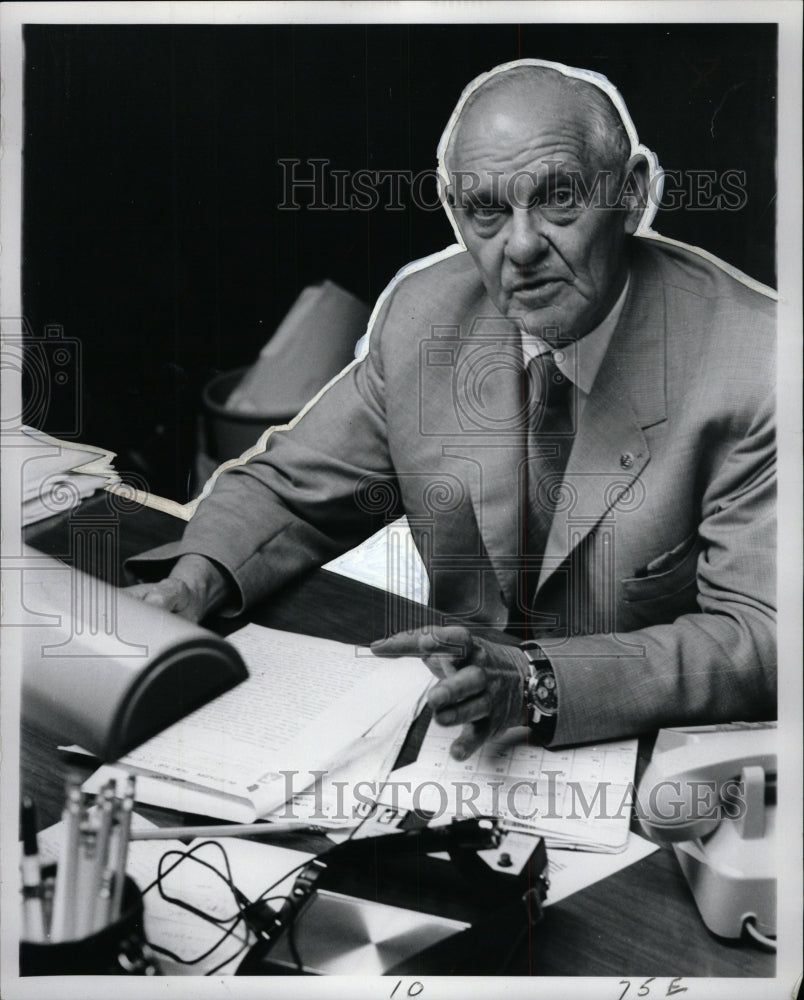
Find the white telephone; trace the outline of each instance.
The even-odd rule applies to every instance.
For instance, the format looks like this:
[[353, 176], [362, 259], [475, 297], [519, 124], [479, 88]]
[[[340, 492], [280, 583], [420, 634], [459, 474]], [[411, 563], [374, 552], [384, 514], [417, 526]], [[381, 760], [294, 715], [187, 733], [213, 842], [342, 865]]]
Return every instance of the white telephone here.
[[636, 798], [637, 815], [645, 834], [658, 843], [671, 843], [707, 928], [727, 938], [740, 938], [745, 930], [760, 942], [772, 948], [776, 928], [775, 784], [777, 755], [777, 723], [739, 723], [735, 724], [660, 730], [652, 759], [641, 781]]

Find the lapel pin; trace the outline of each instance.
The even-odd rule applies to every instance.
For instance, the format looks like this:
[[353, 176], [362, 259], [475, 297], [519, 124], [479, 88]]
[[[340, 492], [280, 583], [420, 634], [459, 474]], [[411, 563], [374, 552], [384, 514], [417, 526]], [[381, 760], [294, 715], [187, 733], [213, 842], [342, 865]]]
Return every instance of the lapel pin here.
[[620, 464], [623, 469], [629, 469], [633, 464], [634, 459], [632, 453], [623, 453], [620, 457]]

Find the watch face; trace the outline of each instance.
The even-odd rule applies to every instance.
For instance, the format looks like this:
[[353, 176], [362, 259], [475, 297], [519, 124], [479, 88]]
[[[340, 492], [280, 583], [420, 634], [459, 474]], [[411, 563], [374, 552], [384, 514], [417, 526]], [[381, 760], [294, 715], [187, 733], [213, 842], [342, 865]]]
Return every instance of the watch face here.
[[551, 716], [557, 712], [557, 699], [556, 682], [552, 671], [546, 670], [538, 672], [531, 680], [529, 687], [529, 694], [533, 705], [541, 714]]

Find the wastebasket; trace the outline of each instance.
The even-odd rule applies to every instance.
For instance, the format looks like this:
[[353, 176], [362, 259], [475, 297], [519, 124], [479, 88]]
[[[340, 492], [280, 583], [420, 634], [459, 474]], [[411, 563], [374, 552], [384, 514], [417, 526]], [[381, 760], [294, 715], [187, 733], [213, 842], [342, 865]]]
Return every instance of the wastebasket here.
[[221, 373], [210, 380], [203, 390], [202, 401], [204, 436], [204, 452], [216, 465], [239, 456], [248, 449], [254, 446], [262, 434], [268, 427], [287, 423], [296, 413], [272, 413], [267, 410], [263, 413], [245, 413], [227, 409], [225, 404], [231, 393], [249, 369], [244, 367]]

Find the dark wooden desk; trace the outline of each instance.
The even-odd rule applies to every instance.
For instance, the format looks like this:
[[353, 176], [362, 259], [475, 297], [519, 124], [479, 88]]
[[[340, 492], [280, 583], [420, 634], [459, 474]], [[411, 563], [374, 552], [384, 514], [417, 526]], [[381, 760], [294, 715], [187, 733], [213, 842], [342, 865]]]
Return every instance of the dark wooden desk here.
[[[549, 908], [538, 929], [537, 964], [519, 971], [537, 975], [634, 977], [633, 993], [645, 977], [774, 977], [776, 957], [746, 944], [731, 943], [715, 937], [704, 927], [672, 851], [665, 849]], [[390, 632], [423, 624], [428, 616], [425, 608], [323, 570], [319, 569], [250, 613], [249, 620], [265, 625], [350, 642], [365, 643]], [[70, 514], [61, 515], [26, 531], [26, 541], [40, 550], [71, 563], [76, 535], [106, 522], [113, 526], [118, 559], [109, 569], [123, 583], [122, 562], [131, 555], [181, 536], [184, 522], [149, 508], [122, 510], [103, 493]], [[24, 727], [22, 743], [22, 781], [36, 795], [42, 827], [56, 821], [60, 814], [66, 765], [49, 740]], [[245, 623], [241, 620], [220, 620], [212, 625], [225, 633]], [[643, 767], [651, 746], [642, 744], [639, 767]], [[316, 849], [314, 843], [304, 842], [294, 846]]]

